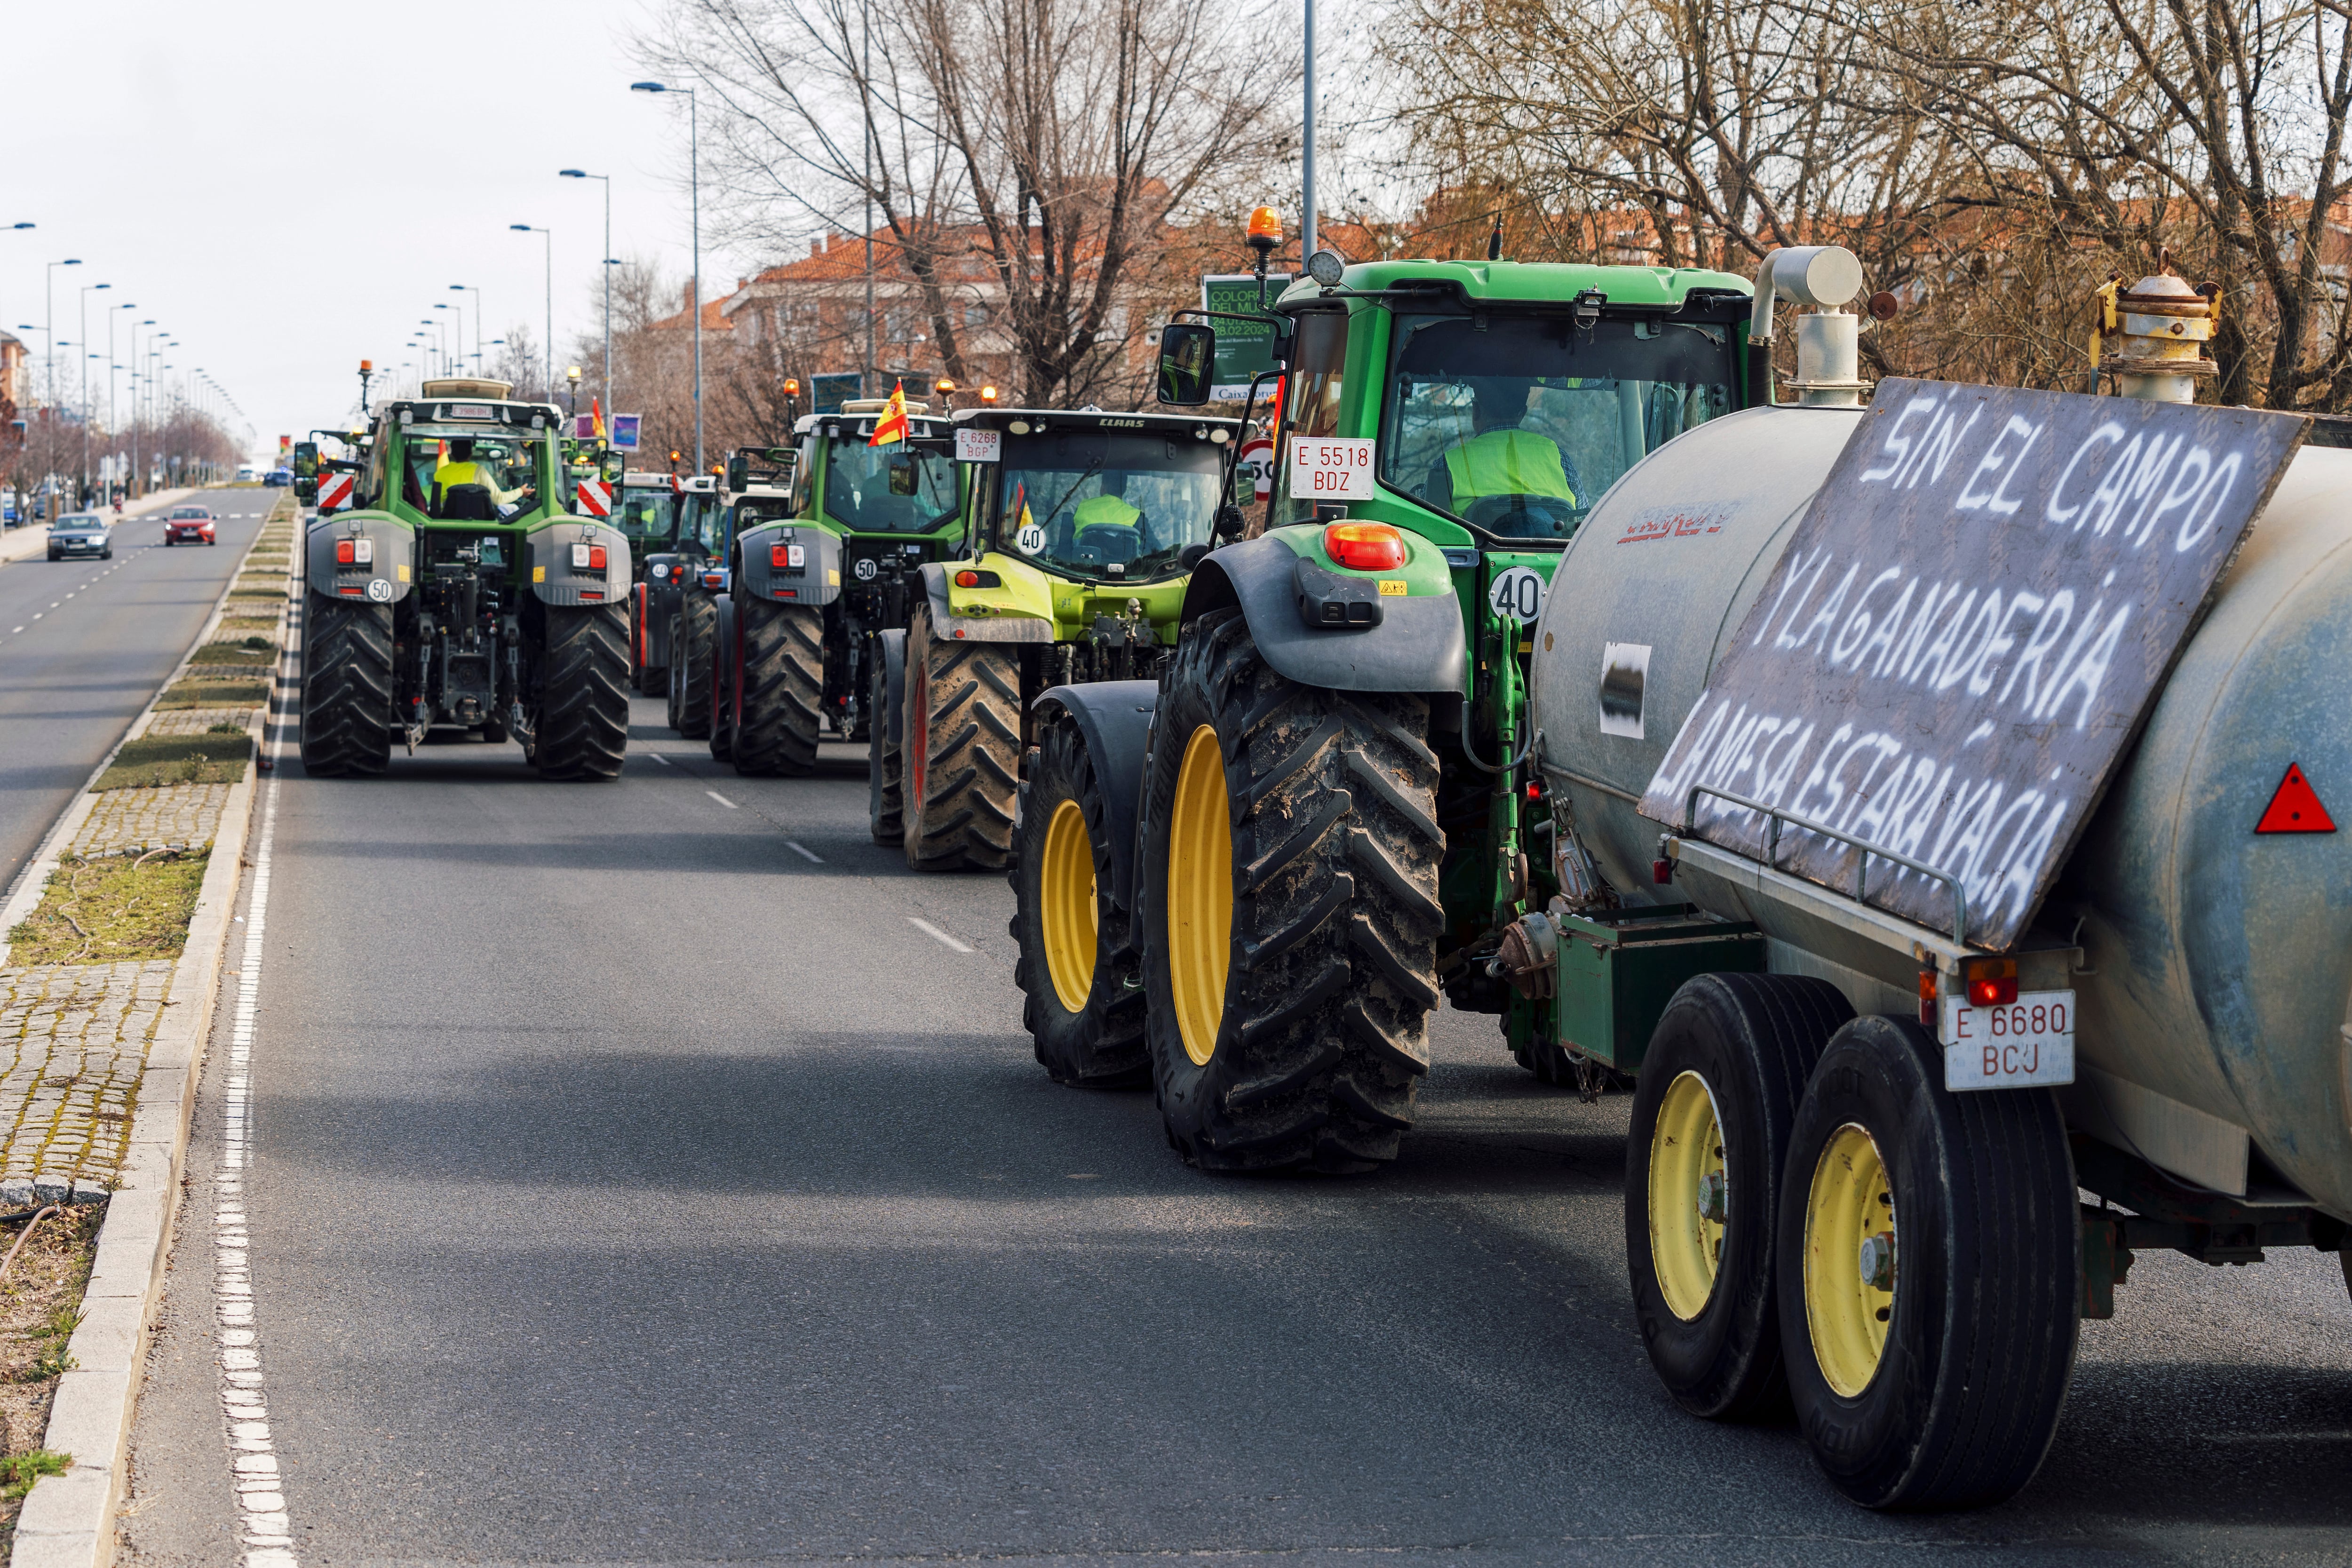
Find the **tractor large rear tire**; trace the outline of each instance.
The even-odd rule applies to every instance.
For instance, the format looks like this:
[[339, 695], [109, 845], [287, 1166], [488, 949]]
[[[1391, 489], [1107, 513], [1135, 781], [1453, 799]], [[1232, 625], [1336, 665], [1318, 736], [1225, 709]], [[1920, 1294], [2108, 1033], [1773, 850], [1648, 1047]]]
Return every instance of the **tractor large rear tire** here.
[[1014, 978], [1024, 993], [1024, 1023], [1033, 1037], [1036, 1058], [1056, 1083], [1104, 1089], [1140, 1088], [1150, 1080], [1140, 962], [1129, 914], [1105, 897], [1113, 881], [1111, 856], [1127, 847], [1112, 845], [1102, 792], [1077, 723], [1066, 718], [1049, 724], [1022, 786], [1018, 854], [1009, 878], [1017, 903], [1008, 927], [1019, 952]]
[[804, 775], [814, 771], [824, 686], [822, 610], [746, 596], [738, 605], [741, 638], [740, 696], [731, 756], [738, 773], [752, 775]]
[[307, 772], [320, 776], [382, 774], [388, 767], [394, 734], [394, 646], [392, 605], [309, 595], [304, 632], [299, 752]]
[[709, 595], [689, 591], [682, 595], [671, 649], [671, 680], [674, 696], [671, 726], [685, 739], [708, 739], [711, 731], [711, 673], [718, 616], [716, 604]]
[[909, 867], [921, 871], [1005, 868], [1010, 860], [1019, 767], [1021, 691], [1015, 652], [1011, 645], [935, 637], [927, 607], [917, 611], [906, 644], [902, 847]]
[[866, 712], [869, 771], [869, 827], [877, 845], [896, 846], [903, 840], [903, 758], [901, 742], [888, 738], [889, 716], [887, 710], [887, 676], [880, 638], [876, 639]]
[[1188, 630], [1162, 682], [1146, 779], [1141, 893], [1149, 1037], [1160, 1110], [1172, 1147], [1208, 1170], [1359, 1172], [1394, 1159], [1429, 1058], [1425, 1016], [1438, 1003], [1434, 946], [1443, 921], [1437, 883], [1444, 838], [1433, 815], [1438, 763], [1426, 742], [1427, 703], [1418, 696], [1330, 691], [1289, 681], [1262, 659], [1238, 609], [1207, 613]]
[[533, 760], [541, 777], [550, 780], [608, 780], [619, 776], [625, 757], [628, 723], [627, 622], [622, 605], [596, 607], [545, 606], [544, 681], [533, 739]]

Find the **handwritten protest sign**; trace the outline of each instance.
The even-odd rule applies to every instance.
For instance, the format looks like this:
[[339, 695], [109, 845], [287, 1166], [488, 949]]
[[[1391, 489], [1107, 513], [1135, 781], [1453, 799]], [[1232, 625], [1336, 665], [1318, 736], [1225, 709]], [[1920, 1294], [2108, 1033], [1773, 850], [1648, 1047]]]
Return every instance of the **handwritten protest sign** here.
[[[1956, 876], [1966, 892], [1968, 941], [1996, 951], [2013, 944], [2039, 905], [2249, 526], [2270, 495], [2306, 427], [2300, 416], [1967, 384], [1885, 381], [1660, 765], [1639, 806], [1643, 815], [1759, 860], [1769, 852], [1764, 815], [1704, 795], [1686, 823], [1690, 789], [1702, 784], [1772, 805]], [[1869, 903], [1932, 928], [1949, 929], [1954, 900], [1947, 884], [1873, 857], [1864, 893]], [[1775, 854], [1779, 868], [1852, 893], [1866, 852], [1819, 833], [1782, 826]]]

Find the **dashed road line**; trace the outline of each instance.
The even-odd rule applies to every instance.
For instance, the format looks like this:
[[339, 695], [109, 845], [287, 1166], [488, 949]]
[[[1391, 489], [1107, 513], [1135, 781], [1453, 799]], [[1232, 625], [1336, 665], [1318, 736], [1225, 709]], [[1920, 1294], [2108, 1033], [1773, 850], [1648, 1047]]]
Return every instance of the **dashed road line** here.
[[797, 841], [786, 839], [786, 846], [812, 863], [824, 864], [824, 858]]
[[251, 1125], [251, 1061], [266, 944], [267, 913], [280, 778], [273, 774], [265, 797], [263, 819], [251, 867], [251, 894], [236, 985], [224, 1103], [222, 1149], [215, 1180], [215, 1306], [221, 1371], [221, 1396], [228, 1432], [245, 1568], [296, 1568], [288, 1507], [268, 1420], [251, 1275], [247, 1210]]
[[974, 948], [920, 918], [908, 916], [909, 922], [921, 931], [955, 951], [964, 953], [975, 952]]
[[729, 809], [740, 809], [735, 803], [715, 791], [706, 789], [705, 794]]

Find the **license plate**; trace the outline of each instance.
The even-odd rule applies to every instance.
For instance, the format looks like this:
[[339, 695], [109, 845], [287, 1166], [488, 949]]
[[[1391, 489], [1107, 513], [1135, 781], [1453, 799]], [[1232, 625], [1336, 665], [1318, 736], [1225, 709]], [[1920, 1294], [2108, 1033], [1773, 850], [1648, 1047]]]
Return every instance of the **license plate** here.
[[1939, 1037], [1944, 1047], [1946, 1088], [1952, 1092], [2069, 1084], [2074, 1081], [2075, 994], [2070, 990], [2020, 993], [2016, 1002], [1995, 1006], [1975, 1006], [1951, 996], [1941, 1001]]

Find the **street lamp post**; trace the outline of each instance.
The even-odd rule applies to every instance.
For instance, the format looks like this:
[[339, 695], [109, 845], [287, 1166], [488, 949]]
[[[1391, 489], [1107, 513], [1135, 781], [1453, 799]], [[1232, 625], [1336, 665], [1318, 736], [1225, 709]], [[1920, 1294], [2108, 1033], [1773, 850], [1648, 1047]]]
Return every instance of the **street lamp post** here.
[[82, 264], [79, 258], [68, 258], [47, 264], [47, 326], [44, 336], [48, 347], [48, 369], [50, 417], [54, 425], [58, 399], [56, 342], [54, 337], [54, 270], [60, 266], [78, 266]]
[[[120, 438], [116, 394], [120, 366], [118, 363], [115, 327], [118, 311], [137, 309], [135, 303], [125, 302], [108, 312], [109, 336], [108, 363], [109, 374], [109, 447], [113, 448]], [[127, 470], [123, 481], [127, 495], [128, 488]]]
[[465, 367], [464, 337], [462, 313], [462, 304], [452, 306], [444, 301], [435, 305], [436, 310], [450, 310], [456, 311], [456, 327], [454, 334], [457, 352], [457, 371], [462, 376]]
[[545, 321], [546, 342], [544, 346], [545, 381], [547, 395], [551, 401], [553, 392], [551, 280], [551, 229], [523, 224], [513, 224], [509, 226], [515, 232], [536, 232], [544, 236], [545, 256]]
[[89, 362], [97, 356], [88, 350], [87, 297], [89, 292], [111, 289], [110, 283], [97, 285], [84, 286], [81, 290], [79, 321], [82, 333], [82, 374], [81, 379], [82, 441], [81, 486], [86, 497], [89, 482], [89, 427], [92, 411]]
[[611, 302], [611, 269], [614, 262], [611, 256], [610, 226], [611, 179], [609, 175], [591, 174], [576, 168], [559, 171], [560, 177], [599, 180], [604, 183], [604, 254], [601, 270], [604, 275], [604, 362], [602, 389], [605, 416], [610, 419], [614, 405], [611, 385], [612, 365]]
[[633, 82], [631, 89], [653, 93], [683, 92], [689, 100], [690, 179], [692, 222], [692, 290], [696, 473], [702, 473], [704, 461], [702, 321], [704, 304], [699, 272], [698, 171], [698, 109], [694, 89], [672, 87], [659, 81]]
[[484, 329], [483, 310], [480, 289], [477, 286], [450, 285], [452, 291], [470, 291], [476, 294], [476, 348], [474, 357], [476, 374], [480, 375], [487, 374], [487, 364], [483, 353], [482, 333]]

